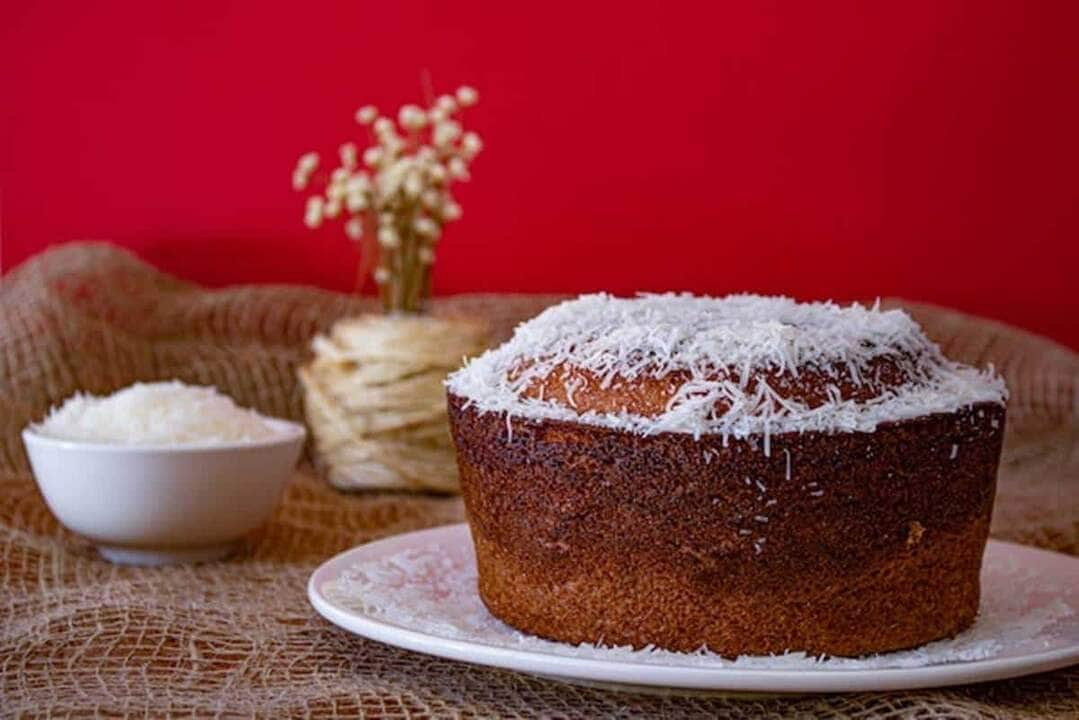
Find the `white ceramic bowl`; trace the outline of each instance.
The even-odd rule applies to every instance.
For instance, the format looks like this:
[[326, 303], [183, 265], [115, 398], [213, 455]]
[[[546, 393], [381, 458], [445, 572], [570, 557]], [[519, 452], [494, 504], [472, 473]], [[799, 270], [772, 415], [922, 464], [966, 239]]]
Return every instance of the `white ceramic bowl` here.
[[212, 560], [227, 556], [245, 534], [261, 525], [274, 509], [301, 453], [306, 432], [302, 425], [280, 420], [271, 421], [282, 429], [282, 437], [264, 441], [221, 444], [189, 444], [176, 446], [103, 444], [61, 440], [37, 434], [31, 427], [23, 430], [23, 438], [37, 483], [51, 511], [66, 528], [94, 542], [105, 558], [116, 563], [150, 565]]

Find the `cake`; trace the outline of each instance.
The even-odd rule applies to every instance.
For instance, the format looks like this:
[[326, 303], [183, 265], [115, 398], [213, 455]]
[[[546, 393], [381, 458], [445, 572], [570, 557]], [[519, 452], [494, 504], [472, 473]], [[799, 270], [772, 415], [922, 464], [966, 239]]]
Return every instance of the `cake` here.
[[620, 298], [598, 293], [562, 303], [518, 326], [511, 340], [468, 363], [447, 379], [448, 404], [464, 500], [476, 552], [481, 599], [493, 615], [521, 631], [564, 642], [755, 655], [797, 651], [825, 655], [854, 656], [908, 648], [954, 635], [973, 623], [979, 603], [979, 572], [990, 520], [1005, 419], [1006, 387], [996, 373], [950, 362], [905, 311], [747, 295], [713, 298], [670, 294]]

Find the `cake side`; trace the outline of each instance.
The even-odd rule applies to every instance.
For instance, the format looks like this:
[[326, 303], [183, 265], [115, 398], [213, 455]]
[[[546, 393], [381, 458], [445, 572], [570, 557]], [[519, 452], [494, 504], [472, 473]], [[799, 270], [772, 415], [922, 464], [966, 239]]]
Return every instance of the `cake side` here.
[[988, 530], [1004, 423], [1004, 406], [992, 402], [880, 425], [874, 432], [773, 434], [767, 455], [761, 437], [736, 438], [668, 432], [644, 435], [584, 423], [518, 418], [482, 411], [451, 391], [448, 404], [466, 506], [476, 548], [482, 598], [493, 614], [524, 631], [566, 642], [599, 642], [692, 651], [702, 646], [726, 655], [773, 653], [789, 649], [840, 655], [855, 655], [910, 647], [957, 633], [971, 623], [977, 611], [980, 563]]

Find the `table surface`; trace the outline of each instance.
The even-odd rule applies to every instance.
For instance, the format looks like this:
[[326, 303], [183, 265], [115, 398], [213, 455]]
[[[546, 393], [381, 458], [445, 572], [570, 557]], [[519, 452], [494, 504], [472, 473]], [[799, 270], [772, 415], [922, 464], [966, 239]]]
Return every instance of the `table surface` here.
[[[271, 523], [247, 539], [240, 554], [226, 562], [161, 568], [116, 567], [99, 559], [87, 543], [61, 529], [44, 506], [30, 475], [17, 432], [52, 404], [80, 388], [101, 394], [138, 380], [172, 378], [218, 386], [264, 413], [300, 419], [303, 401], [294, 376], [311, 336], [341, 317], [371, 309], [371, 302], [302, 287], [247, 287], [208, 291], [164, 276], [124, 252], [99, 244], [77, 244], [50, 251], [0, 282], [0, 433], [0, 494], [0, 713], [373, 716], [384, 717], [875, 716], [888, 713], [934, 717], [1073, 717], [1079, 714], [1079, 667], [997, 683], [919, 692], [760, 698], [696, 695], [636, 695], [577, 686], [413, 654], [349, 635], [319, 618], [305, 600], [305, 583], [311, 571], [327, 557], [367, 540], [463, 519], [458, 498], [392, 493], [340, 494], [303, 467], [296, 475]], [[994, 362], [1011, 387], [1008, 427], [992, 533], [996, 536], [1079, 555], [1079, 355], [1049, 341], [1002, 325], [934, 307], [902, 303], [953, 358], [979, 364]], [[548, 296], [460, 296], [434, 302], [433, 312], [485, 317], [497, 338], [556, 298]]]

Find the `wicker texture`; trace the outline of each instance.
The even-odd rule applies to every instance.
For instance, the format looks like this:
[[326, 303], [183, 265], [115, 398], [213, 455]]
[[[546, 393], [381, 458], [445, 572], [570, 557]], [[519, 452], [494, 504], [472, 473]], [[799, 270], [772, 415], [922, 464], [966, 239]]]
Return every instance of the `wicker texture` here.
[[377, 314], [346, 318], [336, 323], [329, 335], [319, 335], [312, 344], [314, 358], [299, 369], [307, 422], [312, 434], [315, 465], [330, 484], [342, 490], [421, 490], [458, 492], [458, 470], [448, 426], [446, 395], [443, 383], [448, 373], [460, 367], [462, 358], [478, 356], [486, 347], [487, 325], [467, 318], [393, 317]]
[[[76, 388], [105, 393], [137, 380], [170, 378], [215, 385], [265, 413], [301, 419], [302, 403], [296, 373], [313, 335], [325, 331], [336, 319], [372, 308], [369, 302], [310, 289], [266, 287], [206, 291], [160, 274], [121, 251], [102, 245], [78, 244], [56, 249], [15, 270], [0, 284], [0, 493], [0, 714], [106, 713], [200, 715], [210, 714], [405, 717], [719, 717], [1073, 717], [1079, 714], [1079, 667], [1012, 681], [934, 691], [818, 697], [745, 699], [699, 696], [642, 696], [586, 688], [420, 656], [352, 637], [321, 620], [306, 603], [304, 585], [311, 570], [326, 557], [368, 539], [463, 518], [458, 498], [383, 493], [338, 494], [306, 470], [298, 473], [272, 523], [252, 537], [239, 557], [226, 563], [155, 569], [121, 568], [99, 561], [87, 544], [59, 529], [36, 492], [17, 432]], [[926, 306], [907, 305], [949, 355], [968, 362], [996, 362], [1013, 390], [993, 535], [1075, 553], [1079, 547], [1079, 356], [1063, 347], [1005, 326]], [[490, 323], [495, 341], [553, 298], [470, 295], [438, 301], [435, 312], [479, 317]]]

